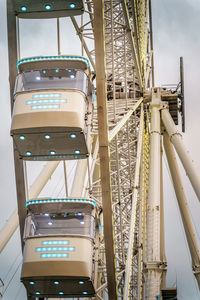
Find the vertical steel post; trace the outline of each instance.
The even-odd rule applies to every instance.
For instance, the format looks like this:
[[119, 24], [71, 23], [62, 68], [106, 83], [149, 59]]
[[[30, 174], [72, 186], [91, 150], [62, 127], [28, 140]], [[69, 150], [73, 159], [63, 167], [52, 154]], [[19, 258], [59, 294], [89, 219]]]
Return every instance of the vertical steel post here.
[[161, 178], [160, 170], [161, 172], [160, 163], [160, 137], [161, 133], [160, 126], [160, 118], [161, 96], [161, 92], [159, 88], [152, 89], [151, 115], [151, 121], [150, 144], [150, 168], [149, 191], [149, 211], [148, 215], [147, 236], [147, 249], [146, 276], [146, 294], [148, 300], [156, 300], [158, 295], [160, 295], [161, 275], [162, 275], [161, 264], [160, 237], [160, 198], [161, 194], [160, 190], [161, 186], [160, 176]]
[[163, 153], [162, 140], [162, 136], [160, 139], [160, 177], [161, 175], [160, 182], [160, 254], [161, 260], [163, 264], [162, 267], [163, 267], [163, 271], [161, 281], [161, 288], [166, 288], [166, 271], [165, 267], [167, 266], [167, 263], [165, 251], [165, 241], [164, 214], [164, 208], [163, 189]]
[[106, 255], [107, 278], [108, 284], [108, 291], [109, 299], [113, 300], [117, 299], [117, 281], [115, 259], [115, 253], [114, 236], [113, 229], [112, 206], [112, 194], [110, 172], [110, 157], [108, 135], [107, 103], [107, 90], [106, 83], [105, 60], [105, 39], [104, 16], [104, 0], [94, 0], [94, 26], [95, 48], [96, 70], [97, 94], [97, 101], [98, 123], [99, 143], [100, 165], [101, 174], [102, 194], [103, 211], [104, 229], [104, 236]]
[[8, 48], [9, 68], [9, 77], [10, 89], [11, 107], [11, 111], [12, 113], [13, 103], [13, 97], [15, 82], [17, 74], [17, 69], [16, 64], [18, 56], [18, 41], [19, 41], [17, 33], [17, 26], [16, 17], [14, 12], [13, 1], [11, 0], [7, 0], [7, 21], [8, 41]]
[[64, 175], [65, 185], [65, 189], [66, 199], [68, 196], [68, 187], [67, 176], [66, 163], [64, 159], [63, 161]]
[[60, 20], [61, 19], [57, 18], [57, 37], [58, 51], [58, 55], [61, 55], [60, 44]]

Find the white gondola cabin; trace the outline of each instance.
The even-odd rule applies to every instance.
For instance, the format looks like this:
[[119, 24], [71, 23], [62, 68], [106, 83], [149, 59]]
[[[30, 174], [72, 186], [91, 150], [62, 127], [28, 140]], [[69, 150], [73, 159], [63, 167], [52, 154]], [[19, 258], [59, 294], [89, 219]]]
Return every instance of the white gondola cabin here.
[[14, 7], [15, 13], [19, 18], [41, 19], [46, 18], [56, 18], [61, 17], [74, 16], [83, 14], [84, 10], [84, 1], [82, 0], [50, 0], [46, 1], [36, 0], [13, 0]]
[[90, 74], [89, 63], [86, 58], [78, 56], [48, 56], [44, 57], [37, 57], [24, 59], [20, 60], [17, 64], [19, 72], [16, 81], [14, 100], [14, 106], [12, 119], [11, 134], [13, 136], [15, 145], [20, 157], [27, 160], [46, 160], [77, 159], [87, 157], [88, 153], [86, 142], [88, 128], [87, 125], [87, 117], [92, 115], [92, 85], [90, 79]]
[[26, 219], [24, 240], [25, 244], [23, 256], [23, 263], [21, 276], [21, 280], [25, 286], [29, 297], [46, 297], [59, 298], [62, 294], [64, 298], [75, 297], [93, 297], [95, 294], [93, 283], [94, 277], [94, 245], [96, 221], [96, 204], [93, 200], [87, 199], [76, 199], [69, 198], [65, 199], [39, 199], [27, 201], [28, 215]]

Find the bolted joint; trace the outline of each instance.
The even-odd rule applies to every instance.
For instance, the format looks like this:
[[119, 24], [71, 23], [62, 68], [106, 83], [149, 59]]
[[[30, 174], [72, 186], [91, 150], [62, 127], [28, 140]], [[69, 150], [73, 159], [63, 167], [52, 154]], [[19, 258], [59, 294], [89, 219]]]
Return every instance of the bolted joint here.
[[147, 272], [152, 270], [153, 271], [163, 272], [164, 268], [166, 267], [166, 263], [165, 263], [161, 261], [153, 261], [151, 262], [145, 262], [144, 265], [144, 272]]

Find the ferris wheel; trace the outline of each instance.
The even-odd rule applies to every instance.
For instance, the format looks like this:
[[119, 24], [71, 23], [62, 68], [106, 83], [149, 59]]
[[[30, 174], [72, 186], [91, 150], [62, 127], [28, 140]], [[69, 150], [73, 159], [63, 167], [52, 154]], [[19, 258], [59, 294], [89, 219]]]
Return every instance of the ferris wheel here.
[[[185, 148], [181, 134], [176, 127], [181, 115], [182, 131], [185, 130], [183, 58], [180, 62], [180, 82], [176, 89], [154, 87], [154, 73], [151, 0], [63, 0], [55, 1], [23, 0], [7, 0], [9, 72], [12, 117], [11, 134], [13, 141], [18, 210], [12, 217], [9, 223], [11, 230], [5, 227], [0, 249], [3, 249], [19, 223], [23, 253], [21, 280], [27, 290], [27, 299], [82, 298], [123, 300], [134, 299], [177, 299], [177, 289], [166, 287], [167, 260], [165, 255], [162, 153], [164, 148], [168, 162], [191, 256], [193, 272], [200, 287], [200, 255], [194, 228], [187, 204], [174, 149], [177, 153], [190, 180], [198, 199], [200, 200], [200, 180], [194, 165]], [[20, 57], [20, 25], [22, 20], [28, 24], [32, 20], [45, 21], [45, 19], [55, 19], [57, 38], [53, 43], [57, 45], [57, 54]], [[80, 44], [80, 54], [62, 53], [62, 41], [61, 22], [65, 19], [69, 20], [75, 31]], [[63, 183], [61, 193], [53, 193], [47, 188], [45, 198], [41, 193], [58, 167], [61, 175], [58, 180]], [[31, 169], [33, 167], [38, 170], [36, 179], [30, 187]]]

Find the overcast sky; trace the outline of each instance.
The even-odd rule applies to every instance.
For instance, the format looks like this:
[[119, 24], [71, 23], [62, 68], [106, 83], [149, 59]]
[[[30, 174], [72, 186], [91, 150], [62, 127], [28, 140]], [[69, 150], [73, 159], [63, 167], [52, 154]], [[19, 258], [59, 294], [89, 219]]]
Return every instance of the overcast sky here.
[[[199, 175], [200, 173], [200, 163], [199, 154], [200, 138], [199, 123], [200, 106], [199, 97], [200, 87], [199, 83], [200, 71], [200, 38], [199, 34], [200, 22], [200, 1], [196, 0], [152, 0], [153, 6], [153, 21], [154, 39], [156, 86], [168, 83], [177, 83], [179, 79], [179, 57], [183, 56], [184, 60], [185, 82], [186, 132], [183, 136], [185, 144], [195, 162]], [[197, 285], [192, 274], [190, 265], [191, 263], [189, 251], [186, 245], [186, 239], [183, 230], [174, 192], [171, 184], [171, 180], [167, 166], [166, 160], [164, 158], [165, 204], [166, 242], [166, 251], [168, 263], [168, 284], [173, 283], [177, 281], [179, 299], [187, 300], [192, 299], [196, 300], [200, 298]], [[182, 170], [184, 186], [191, 213], [197, 233], [199, 243], [200, 226], [199, 217], [200, 210], [199, 203], [185, 175], [185, 172]]]
[[[153, 8], [153, 16], [155, 71], [156, 86], [169, 83], [179, 83], [179, 57], [184, 56], [185, 82], [186, 122], [186, 132], [184, 136], [185, 144], [191, 154], [200, 175], [199, 145], [200, 141], [199, 125], [200, 105], [200, 86], [199, 82], [200, 74], [200, 0], [152, 0]], [[184, 300], [200, 300], [200, 295], [191, 270], [191, 262], [174, 192], [172, 186], [166, 160], [164, 159], [165, 206], [166, 242], [166, 251], [168, 263], [168, 272], [167, 281], [169, 286], [177, 283], [179, 299]], [[16, 198], [12, 148], [12, 142], [9, 134], [10, 128], [10, 107], [8, 77], [7, 43], [6, 32], [6, 17], [5, 0], [0, 0], [0, 62], [1, 70], [0, 74], [1, 100], [0, 118], [1, 122], [0, 131], [0, 185], [1, 195], [0, 228], [4, 225], [6, 221], [17, 206]], [[56, 54], [57, 48], [53, 41], [56, 37], [55, 20], [31, 21], [21, 20], [21, 55], [23, 57], [35, 55]], [[0, 276], [8, 287], [3, 300], [26, 300], [24, 287], [19, 284], [21, 255], [20, 250], [19, 232], [16, 232], [6, 248], [0, 256]], [[80, 47], [76, 36], [69, 22], [63, 19], [61, 28], [62, 36], [62, 47], [63, 53], [71, 53], [80, 54]], [[200, 224], [199, 220], [200, 210], [198, 201], [183, 170], [182, 172], [185, 190], [195, 227], [197, 232], [198, 242], [200, 242]], [[14, 274], [13, 280], [9, 283]]]

